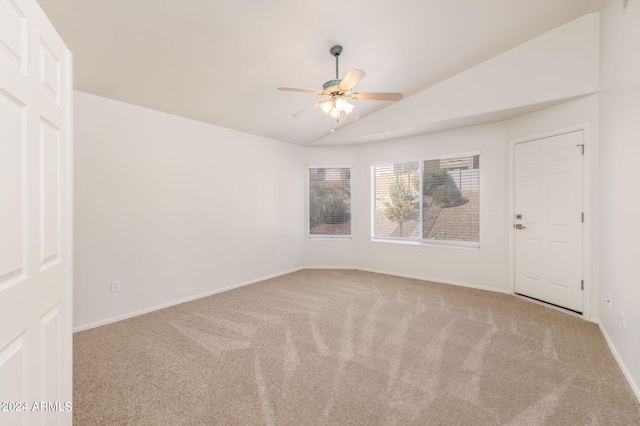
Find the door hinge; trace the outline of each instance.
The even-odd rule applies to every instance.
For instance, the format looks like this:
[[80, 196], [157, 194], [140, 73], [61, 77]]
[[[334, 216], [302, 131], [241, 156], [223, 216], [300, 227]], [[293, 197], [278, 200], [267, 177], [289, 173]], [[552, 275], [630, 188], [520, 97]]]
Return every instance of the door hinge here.
[[581, 215], [581, 222], [584, 223], [584, 212], [582, 212]]
[[584, 280], [581, 280], [581, 290], [584, 290]]
[[582, 148], [581, 149], [581, 155], [584, 155], [584, 144], [579, 144], [575, 146]]

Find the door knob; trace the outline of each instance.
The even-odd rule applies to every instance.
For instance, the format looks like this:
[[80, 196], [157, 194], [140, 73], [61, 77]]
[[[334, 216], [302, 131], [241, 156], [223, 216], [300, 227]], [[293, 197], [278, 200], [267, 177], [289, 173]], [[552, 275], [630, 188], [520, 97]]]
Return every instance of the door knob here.
[[525, 226], [521, 224], [514, 224], [514, 228], [519, 229], [525, 229]]

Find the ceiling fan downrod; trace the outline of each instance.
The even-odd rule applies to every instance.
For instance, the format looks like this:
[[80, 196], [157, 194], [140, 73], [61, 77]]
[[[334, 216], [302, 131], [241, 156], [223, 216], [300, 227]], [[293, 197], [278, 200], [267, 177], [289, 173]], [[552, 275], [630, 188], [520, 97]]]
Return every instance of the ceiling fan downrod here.
[[336, 76], [335, 80], [330, 80], [324, 83], [323, 90], [327, 90], [327, 88], [337, 86], [342, 82], [339, 78], [339, 57], [343, 50], [343, 47], [340, 45], [334, 45], [330, 50], [331, 55], [335, 57], [336, 63]]
[[343, 47], [340, 45], [333, 45], [335, 46], [331, 47], [330, 52], [335, 58], [336, 62], [336, 80], [340, 79], [339, 78], [339, 72], [338, 67], [339, 57], [343, 50]]

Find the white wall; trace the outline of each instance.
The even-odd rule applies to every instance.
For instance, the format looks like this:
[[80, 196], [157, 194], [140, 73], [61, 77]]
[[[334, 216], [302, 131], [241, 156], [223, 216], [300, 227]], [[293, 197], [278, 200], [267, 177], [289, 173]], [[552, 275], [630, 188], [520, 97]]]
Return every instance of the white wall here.
[[[640, 156], [640, 58], [638, 47], [640, 36], [640, 1], [631, 0], [625, 12], [622, 11], [622, 1], [602, 1], [601, 22], [601, 40], [600, 145], [599, 169], [600, 183], [599, 199], [600, 203], [600, 248], [599, 252], [600, 276], [600, 323], [626, 373], [632, 381], [636, 394], [640, 399], [640, 286], [638, 278], [640, 199], [637, 188], [638, 176], [638, 160]], [[606, 298], [609, 293], [612, 298], [611, 308], [607, 305]], [[623, 327], [622, 312], [626, 314], [626, 331]]]
[[[352, 240], [311, 240], [308, 244], [308, 266], [351, 266], [364, 269], [500, 291], [507, 291], [507, 265], [508, 257], [506, 205], [506, 180], [504, 123], [497, 123], [442, 132], [347, 148], [308, 148], [305, 153], [307, 164], [341, 164], [354, 161], [354, 149], [357, 156], [353, 176]], [[380, 162], [404, 161], [443, 154], [466, 153], [480, 151], [481, 211], [480, 234], [480, 249], [466, 248], [450, 248], [408, 244], [371, 242], [371, 165]], [[489, 216], [485, 213], [490, 207], [497, 210], [497, 216]], [[417, 253], [422, 253], [423, 261], [418, 261]]]
[[[304, 264], [305, 229], [304, 218], [304, 171], [301, 147], [242, 133], [75, 91], [75, 264], [74, 319], [76, 330], [203, 294], [299, 268]], [[110, 293], [110, 280], [121, 279], [121, 291]], [[282, 257], [276, 259], [275, 250], [282, 250]]]
[[[423, 157], [480, 151], [480, 249], [426, 246], [372, 242], [370, 236], [371, 212], [371, 173], [361, 173], [358, 183], [359, 201], [365, 207], [359, 211], [356, 243], [358, 256], [357, 264], [366, 269], [382, 271], [442, 282], [506, 291], [507, 287], [507, 234], [506, 229], [504, 128], [500, 123], [459, 129], [427, 135], [415, 136], [397, 140], [364, 145], [359, 148], [358, 156], [360, 169], [369, 171], [372, 164], [383, 162], [399, 162]], [[497, 210], [497, 216], [489, 216], [485, 213], [489, 208]], [[422, 262], [417, 257], [418, 253], [422, 254]]]
[[[585, 126], [588, 130], [586, 153], [589, 162], [585, 176], [593, 193], [597, 191], [598, 95], [589, 95], [507, 121], [351, 147], [322, 147], [305, 149], [305, 165], [353, 165], [353, 240], [309, 240], [307, 244], [307, 266], [316, 267], [334, 266], [359, 268], [499, 291], [513, 292], [513, 279], [508, 275], [513, 263], [510, 256], [512, 189], [510, 185], [511, 147], [514, 140], [574, 126]], [[371, 241], [371, 187], [370, 166], [381, 161], [403, 161], [442, 154], [463, 153], [480, 150], [481, 192], [480, 249], [456, 248]], [[586, 223], [590, 242], [585, 275], [588, 292], [585, 309], [588, 318], [597, 318], [598, 302], [597, 240], [598, 234], [598, 193], [585, 196]], [[497, 210], [497, 216], [486, 215], [489, 208]], [[422, 253], [424, 259], [418, 262], [417, 253]]]

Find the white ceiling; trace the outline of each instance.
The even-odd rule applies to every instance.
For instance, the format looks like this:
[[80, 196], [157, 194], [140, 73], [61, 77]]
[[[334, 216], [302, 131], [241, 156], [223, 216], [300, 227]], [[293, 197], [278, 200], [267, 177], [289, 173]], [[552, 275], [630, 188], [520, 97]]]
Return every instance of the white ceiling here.
[[[295, 119], [290, 115], [320, 100], [316, 95], [277, 91], [276, 87], [285, 86], [321, 90], [323, 82], [335, 78], [335, 61], [328, 51], [333, 44], [340, 44], [345, 48], [340, 60], [340, 78], [351, 68], [363, 69], [368, 75], [355, 87], [359, 91], [398, 91], [410, 96], [479, 63], [593, 10], [592, 0], [350, 0], [346, 1], [264, 0], [38, 0], [74, 55], [74, 83], [77, 90], [295, 144], [321, 143], [334, 125], [338, 133], [347, 120], [336, 123], [317, 109]], [[355, 101], [358, 114], [363, 118], [387, 106], [389, 102]]]

